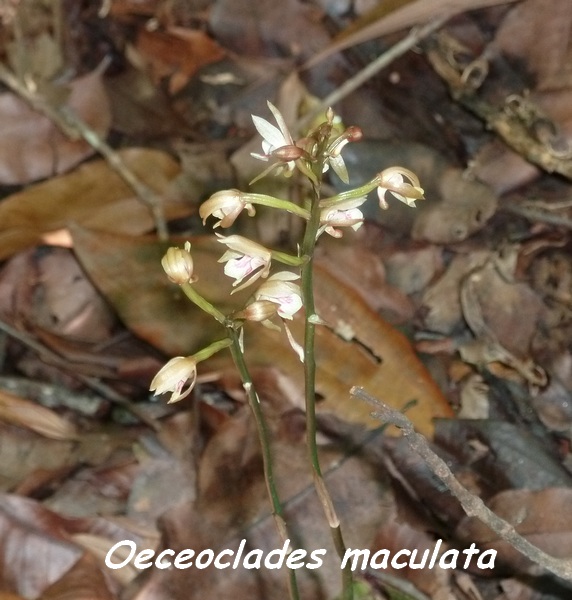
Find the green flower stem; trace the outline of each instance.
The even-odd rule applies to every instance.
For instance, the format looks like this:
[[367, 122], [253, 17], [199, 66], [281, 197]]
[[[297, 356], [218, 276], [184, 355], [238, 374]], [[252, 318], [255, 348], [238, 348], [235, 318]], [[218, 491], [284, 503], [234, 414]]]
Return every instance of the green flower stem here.
[[180, 284], [180, 287], [188, 298], [197, 306], [206, 313], [210, 315], [220, 323], [224, 325], [226, 322], [226, 316], [216, 308], [196, 291], [190, 283]]
[[[319, 200], [319, 185], [314, 188], [314, 198], [311, 208], [311, 215], [307, 224], [302, 245], [302, 256], [305, 260], [301, 268], [301, 290], [305, 313], [304, 360], [306, 423], [306, 434], [308, 450], [313, 473], [314, 483], [318, 497], [321, 502], [329, 524], [333, 541], [340, 560], [344, 557], [346, 550], [339, 521], [330, 495], [326, 487], [321, 470], [316, 437], [317, 430], [315, 393], [316, 373], [315, 348], [315, 318], [316, 314], [313, 284], [313, 263], [316, 238], [320, 223], [321, 206]], [[342, 600], [353, 600], [353, 578], [349, 562], [342, 571]], [[314, 174], [321, 181], [322, 165], [319, 160], [315, 167]]]
[[357, 188], [342, 192], [332, 197], [324, 199], [319, 203], [321, 208], [327, 208], [332, 207], [341, 202], [349, 200], [354, 200], [366, 196], [377, 187], [379, 186], [381, 182], [377, 176], [367, 183]]
[[[227, 331], [230, 342], [230, 350], [236, 367], [239, 372], [243, 386], [248, 398], [249, 404], [255, 419], [258, 435], [262, 450], [263, 466], [265, 480], [272, 506], [274, 520], [280, 536], [283, 541], [291, 539], [288, 533], [283, 510], [276, 485], [273, 468], [272, 453], [269, 438], [269, 433], [258, 395], [254, 387], [251, 376], [247, 367], [240, 343], [239, 334], [232, 324], [227, 323]], [[299, 600], [299, 593], [296, 576], [296, 571], [289, 568], [289, 583], [290, 599]]]
[[271, 250], [272, 259], [284, 264], [291, 266], [299, 266], [303, 264], [304, 260], [302, 257], [294, 256], [293, 255], [274, 250]]
[[201, 362], [209, 358], [221, 350], [228, 347], [232, 345], [232, 339], [226, 338], [212, 343], [210, 345], [194, 354], [192, 357], [197, 363]]
[[250, 193], [245, 195], [244, 199], [252, 204], [256, 204], [284, 210], [308, 220], [310, 217], [309, 211], [301, 207], [296, 204], [286, 200], [276, 198], [261, 194]]

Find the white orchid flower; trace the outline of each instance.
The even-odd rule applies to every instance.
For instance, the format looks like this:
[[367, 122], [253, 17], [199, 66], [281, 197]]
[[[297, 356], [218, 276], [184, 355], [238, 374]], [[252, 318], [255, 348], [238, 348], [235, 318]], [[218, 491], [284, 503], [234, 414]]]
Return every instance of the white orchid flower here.
[[237, 235], [233, 235], [225, 237], [217, 234], [218, 242], [226, 245], [228, 249], [219, 260], [221, 263], [225, 262], [224, 273], [228, 276], [234, 279], [233, 287], [235, 287], [244, 281], [233, 293], [242, 289], [253, 283], [261, 277], [266, 278], [269, 272], [272, 255], [270, 250], [265, 247], [242, 236]]

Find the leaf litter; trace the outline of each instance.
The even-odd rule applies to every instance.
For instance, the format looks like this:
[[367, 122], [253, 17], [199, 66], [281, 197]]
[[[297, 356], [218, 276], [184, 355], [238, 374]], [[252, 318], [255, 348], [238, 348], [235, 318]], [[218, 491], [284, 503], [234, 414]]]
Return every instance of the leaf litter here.
[[[528, 539], [555, 556], [570, 558], [569, 504], [572, 383], [569, 325], [572, 321], [570, 249], [569, 100], [570, 7], [566, 3], [542, 2], [400, 3], [381, 16], [356, 1], [343, 13], [327, 2], [262, 2], [255, 13], [244, 2], [113, 2], [99, 10], [85, 5], [72, 14], [39, 13], [39, 1], [23, 0], [0, 15], [6, 27], [0, 38], [3, 63], [37, 84], [47, 103], [72, 108], [98, 136], [111, 142], [127, 166], [158, 195], [177, 240], [191, 239], [203, 265], [200, 283], [206, 296], [229, 303], [214, 245], [197, 220], [198, 204], [224, 183], [234, 188], [253, 177], [241, 156], [255, 132], [248, 115], [263, 114], [266, 99], [275, 100], [291, 126], [321, 99], [397, 41], [406, 29], [446, 10], [452, 15], [439, 33], [400, 58], [335, 107], [373, 137], [344, 151], [349, 170], [361, 182], [385, 165], [408, 162], [428, 193], [423, 209], [413, 215], [405, 206], [367, 215], [370, 222], [356, 235], [346, 234], [341, 245], [322, 245], [317, 259], [316, 294], [324, 327], [318, 329], [319, 428], [326, 478], [350, 532], [348, 546], [366, 549], [426, 548], [443, 538], [447, 548], [495, 548], [500, 566], [485, 577], [477, 570], [427, 569], [359, 572], [358, 577], [378, 597], [433, 598], [568, 598], [568, 584], [546, 576], [462, 509], [393, 430], [379, 432], [366, 407], [350, 403], [348, 389], [359, 384], [408, 415], [465, 484]], [[165, 358], [194, 351], [217, 333], [166, 281], [159, 262], [165, 246], [153, 233], [155, 222], [147, 207], [87, 142], [71, 139], [9, 90], [0, 95], [1, 150], [0, 313], [4, 324], [0, 462], [2, 495], [1, 589], [16, 598], [119, 598], [127, 592], [139, 600], [197, 597], [285, 598], [284, 579], [267, 570], [112, 570], [103, 561], [115, 542], [131, 538], [142, 548], [235, 548], [245, 538], [251, 548], [279, 548], [265, 494], [260, 453], [242, 389], [226, 359], [210, 359], [193, 397], [174, 409], [149, 398], [147, 385]], [[327, 549], [328, 560], [319, 572], [302, 576], [304, 597], [335, 598], [339, 574], [305, 464], [302, 384], [296, 359], [279, 334], [246, 332], [256, 379], [271, 426], [286, 510], [303, 547]], [[262, 210], [256, 222], [266, 240], [288, 243], [293, 222], [272, 220]], [[266, 178], [254, 192], [300, 197], [302, 188]], [[193, 159], [176, 160], [189, 142]], [[329, 59], [312, 68], [307, 65], [329, 52]], [[287, 77], [295, 67], [305, 64], [298, 78]]]

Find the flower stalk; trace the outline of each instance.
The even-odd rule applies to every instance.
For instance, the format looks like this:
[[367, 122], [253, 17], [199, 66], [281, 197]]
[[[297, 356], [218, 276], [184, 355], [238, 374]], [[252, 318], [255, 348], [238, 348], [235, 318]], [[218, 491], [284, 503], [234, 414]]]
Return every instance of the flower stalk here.
[[[317, 318], [314, 295], [314, 272], [313, 268], [314, 252], [321, 222], [322, 207], [320, 203], [320, 186], [325, 165], [319, 159], [314, 166], [314, 175], [316, 182], [313, 186], [313, 197], [311, 201], [310, 218], [307, 223], [302, 245], [301, 253], [305, 260], [301, 268], [301, 288], [303, 304], [305, 308], [304, 345], [304, 373], [306, 420], [306, 439], [315, 489], [327, 519], [336, 551], [342, 561], [346, 551], [339, 519], [324, 480], [320, 464], [317, 442], [316, 395], [315, 324]], [[342, 600], [353, 600], [353, 577], [350, 565], [346, 564], [342, 571]], [[318, 139], [317, 157], [324, 156], [324, 145], [327, 141], [327, 134]]]
[[[234, 327], [228, 326], [227, 330], [230, 342], [230, 349], [234, 363], [238, 371], [252, 412], [255, 420], [259, 440], [262, 450], [263, 468], [265, 481], [272, 507], [273, 516], [277, 530], [283, 542], [287, 540], [289, 536], [282, 505], [276, 484], [273, 468], [273, 460], [268, 428], [262, 409], [259, 396], [256, 391], [244, 357], [238, 332]], [[290, 599], [299, 600], [299, 595], [295, 571], [289, 568], [289, 583]], [[293, 549], [289, 546], [288, 555]]]

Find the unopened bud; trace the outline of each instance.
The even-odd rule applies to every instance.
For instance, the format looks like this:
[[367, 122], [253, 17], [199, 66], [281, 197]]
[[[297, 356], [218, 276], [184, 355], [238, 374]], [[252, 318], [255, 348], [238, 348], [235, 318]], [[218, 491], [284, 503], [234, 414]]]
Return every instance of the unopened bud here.
[[271, 152], [271, 156], [272, 156], [284, 162], [288, 162], [297, 160], [301, 158], [306, 154], [303, 149], [295, 145], [286, 145], [276, 149]]
[[279, 307], [276, 303], [266, 300], [258, 300], [253, 302], [237, 313], [234, 316], [239, 319], [244, 319], [250, 321], [260, 322], [269, 319], [277, 313]]
[[193, 258], [188, 250], [175, 247], [170, 247], [162, 259], [161, 263], [166, 274], [170, 281], [179, 285], [187, 283], [191, 283], [196, 280], [193, 275]]
[[357, 126], [349, 126], [345, 131], [343, 135], [350, 142], [355, 142], [360, 141], [363, 137], [363, 132], [361, 128]]

